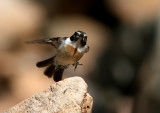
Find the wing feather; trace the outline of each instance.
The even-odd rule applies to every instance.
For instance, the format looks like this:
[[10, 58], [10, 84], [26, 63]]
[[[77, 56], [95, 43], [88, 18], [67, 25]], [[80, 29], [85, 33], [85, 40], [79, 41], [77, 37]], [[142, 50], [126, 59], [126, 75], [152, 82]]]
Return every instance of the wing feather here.
[[60, 44], [68, 37], [56, 37], [54, 38], [48, 38], [37, 40], [30, 41], [26, 41], [26, 43], [30, 44], [34, 44], [38, 43], [43, 44], [48, 44], [54, 46], [56, 49], [58, 45], [59, 47], [59, 43]]

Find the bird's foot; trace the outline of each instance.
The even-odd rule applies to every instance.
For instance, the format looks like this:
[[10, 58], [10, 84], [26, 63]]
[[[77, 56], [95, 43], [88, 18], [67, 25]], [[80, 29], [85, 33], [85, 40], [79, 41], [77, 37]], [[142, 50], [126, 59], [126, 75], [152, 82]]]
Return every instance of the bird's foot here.
[[74, 71], [75, 71], [78, 65], [84, 65], [79, 63], [79, 62], [77, 62], [71, 65], [75, 66]]

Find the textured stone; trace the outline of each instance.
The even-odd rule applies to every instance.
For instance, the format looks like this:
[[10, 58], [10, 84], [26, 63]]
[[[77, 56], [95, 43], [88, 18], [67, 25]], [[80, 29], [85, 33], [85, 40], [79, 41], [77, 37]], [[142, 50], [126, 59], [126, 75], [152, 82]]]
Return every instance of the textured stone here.
[[82, 78], [78, 77], [71, 77], [73, 78], [68, 78], [58, 82], [52, 85], [47, 89], [25, 100], [13, 107], [3, 112], [4, 113], [91, 113], [92, 109], [93, 100], [91, 96], [87, 93], [87, 85]]

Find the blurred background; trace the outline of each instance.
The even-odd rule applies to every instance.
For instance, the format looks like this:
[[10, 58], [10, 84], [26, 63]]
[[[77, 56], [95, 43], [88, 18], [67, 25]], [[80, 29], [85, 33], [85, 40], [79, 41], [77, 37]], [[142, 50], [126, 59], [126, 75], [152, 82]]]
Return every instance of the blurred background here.
[[75, 72], [73, 66], [64, 72], [63, 78], [78, 76], [84, 78], [88, 85], [88, 90], [94, 99], [93, 113], [160, 113], [160, 6], [160, 0], [78, 0], [55, 0], [51, 1], [47, 0], [1, 0], [0, 3], [0, 112], [16, 104], [38, 92], [42, 91], [55, 82], [43, 75], [44, 68], [37, 68], [35, 64], [39, 61], [46, 59], [56, 54], [55, 50], [51, 46], [45, 45], [29, 45], [24, 42], [27, 41], [51, 37], [64, 37], [71, 36], [76, 30], [81, 30], [87, 33], [88, 37], [88, 45], [90, 46], [90, 50], [80, 61], [84, 66], [79, 66]]

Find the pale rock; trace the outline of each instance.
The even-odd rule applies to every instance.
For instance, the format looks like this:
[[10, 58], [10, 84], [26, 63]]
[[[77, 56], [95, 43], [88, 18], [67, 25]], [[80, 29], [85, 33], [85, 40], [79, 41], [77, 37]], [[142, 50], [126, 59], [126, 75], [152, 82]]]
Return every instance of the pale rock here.
[[73, 77], [65, 79], [62, 81], [56, 82], [56, 83], [52, 85], [47, 89], [23, 101], [11, 108], [10, 108], [2, 113], [90, 113], [92, 112], [92, 108], [93, 100], [91, 96], [87, 93], [87, 85], [83, 79], [79, 77]]

